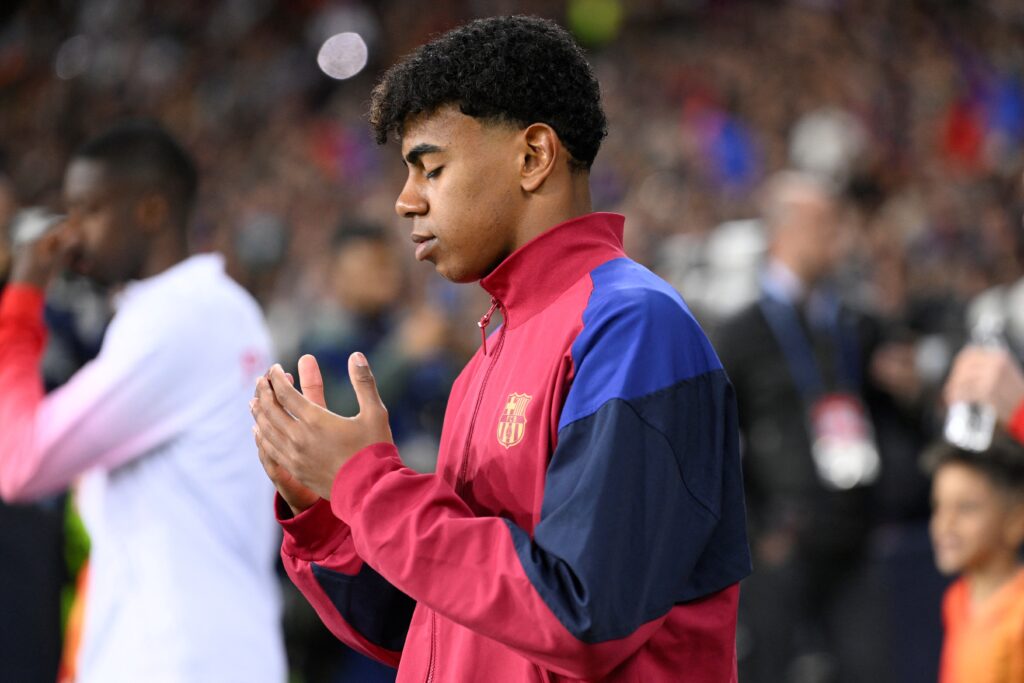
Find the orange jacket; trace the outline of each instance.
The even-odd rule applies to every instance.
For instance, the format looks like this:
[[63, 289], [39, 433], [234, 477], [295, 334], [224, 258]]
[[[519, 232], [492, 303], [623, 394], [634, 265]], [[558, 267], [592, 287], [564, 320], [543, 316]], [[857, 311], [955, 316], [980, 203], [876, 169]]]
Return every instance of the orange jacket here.
[[1014, 578], [980, 606], [971, 606], [968, 584], [964, 579], [957, 580], [947, 591], [943, 603], [943, 616], [945, 627], [945, 639], [941, 660], [940, 683], [1024, 683], [1024, 569], [1020, 569]]

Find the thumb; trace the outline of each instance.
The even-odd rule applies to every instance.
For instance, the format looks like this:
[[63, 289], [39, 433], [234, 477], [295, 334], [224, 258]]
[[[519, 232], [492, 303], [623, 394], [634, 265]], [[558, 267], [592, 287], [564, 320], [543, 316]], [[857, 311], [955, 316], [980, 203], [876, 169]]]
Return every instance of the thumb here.
[[379, 395], [375, 381], [366, 358], [361, 352], [352, 353], [349, 359], [349, 370], [350, 380], [355, 392], [361, 414], [378, 411], [384, 408], [383, 403]]
[[304, 396], [313, 403], [321, 407], [326, 408], [323, 379], [319, 366], [314, 356], [307, 354], [298, 359], [298, 369], [300, 388]]

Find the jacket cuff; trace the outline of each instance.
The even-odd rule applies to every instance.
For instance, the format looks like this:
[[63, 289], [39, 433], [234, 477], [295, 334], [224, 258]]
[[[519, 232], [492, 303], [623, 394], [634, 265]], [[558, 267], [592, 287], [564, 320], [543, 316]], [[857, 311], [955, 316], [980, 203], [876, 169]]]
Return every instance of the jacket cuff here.
[[1011, 418], [1008, 428], [1009, 433], [1019, 442], [1024, 444], [1024, 399], [1018, 405]]
[[332, 513], [330, 503], [323, 499], [318, 500], [314, 505], [298, 514], [293, 516], [290, 508], [278, 492], [275, 496], [275, 515], [283, 531], [282, 553], [306, 561], [320, 561], [329, 556], [350, 534], [349, 528]]
[[332, 485], [330, 506], [336, 517], [349, 523], [356, 515], [369, 492], [380, 479], [391, 472], [404, 467], [395, 444], [381, 442], [364, 448], [351, 457], [339, 470]]

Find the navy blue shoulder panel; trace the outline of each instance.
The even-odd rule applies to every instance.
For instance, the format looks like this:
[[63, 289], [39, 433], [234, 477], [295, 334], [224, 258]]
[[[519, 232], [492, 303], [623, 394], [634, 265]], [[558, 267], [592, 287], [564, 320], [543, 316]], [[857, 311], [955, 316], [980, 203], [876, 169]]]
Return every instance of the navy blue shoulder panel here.
[[542, 516], [531, 538], [523, 529], [508, 523], [521, 563], [532, 584], [561, 623], [582, 642], [594, 643], [626, 637], [644, 623], [667, 613], [674, 605], [703, 597], [736, 583], [750, 573], [735, 405], [730, 384], [722, 370], [715, 370], [632, 401], [615, 399], [560, 432], [558, 445], [547, 474]]
[[735, 583], [750, 574], [735, 398], [731, 384], [702, 330], [670, 286], [628, 259], [617, 259], [593, 271], [594, 291], [584, 315], [584, 329], [572, 349], [577, 368], [561, 420], [557, 447], [547, 470], [541, 516], [532, 536], [513, 524], [508, 523], [521, 562], [532, 584], [563, 625], [581, 641], [593, 643], [626, 637], [644, 623], [667, 613], [674, 605], [701, 598]]
[[389, 650], [399, 652], [403, 649], [411, 618], [416, 602], [393, 586], [367, 564], [363, 564], [358, 574], [351, 575], [327, 569], [314, 562], [311, 566], [312, 572], [320, 585], [345, 621], [372, 643]]
[[677, 292], [663, 280], [629, 258], [617, 258], [591, 271], [593, 290], [583, 314], [583, 329], [572, 345], [572, 355], [576, 370], [576, 378], [560, 417], [559, 430], [573, 421], [589, 415], [610, 399], [633, 399], [675, 384], [680, 381], [722, 367], [706, 336]]

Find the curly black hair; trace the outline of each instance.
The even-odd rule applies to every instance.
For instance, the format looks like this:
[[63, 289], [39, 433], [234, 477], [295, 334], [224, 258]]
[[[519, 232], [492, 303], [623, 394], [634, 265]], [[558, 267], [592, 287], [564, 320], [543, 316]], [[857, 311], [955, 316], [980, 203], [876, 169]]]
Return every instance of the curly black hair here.
[[475, 118], [511, 123], [522, 127], [541, 122], [552, 127], [571, 156], [570, 164], [576, 171], [589, 169], [607, 132], [607, 122], [601, 106], [598, 82], [580, 47], [565, 29], [550, 21], [528, 15], [483, 18], [449, 31], [417, 49], [387, 71], [373, 91], [369, 116], [378, 144], [384, 144], [392, 133], [399, 137], [409, 115], [432, 112], [447, 104], [457, 105], [462, 113]]

